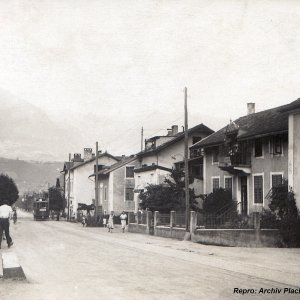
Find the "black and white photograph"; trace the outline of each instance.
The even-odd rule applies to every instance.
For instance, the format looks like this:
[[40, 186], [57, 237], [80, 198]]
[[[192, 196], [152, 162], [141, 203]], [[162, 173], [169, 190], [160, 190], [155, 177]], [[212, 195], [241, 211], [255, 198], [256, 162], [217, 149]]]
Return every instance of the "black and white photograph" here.
[[0, 0], [0, 300], [114, 300], [299, 299], [300, 293], [300, 1], [296, 0]]

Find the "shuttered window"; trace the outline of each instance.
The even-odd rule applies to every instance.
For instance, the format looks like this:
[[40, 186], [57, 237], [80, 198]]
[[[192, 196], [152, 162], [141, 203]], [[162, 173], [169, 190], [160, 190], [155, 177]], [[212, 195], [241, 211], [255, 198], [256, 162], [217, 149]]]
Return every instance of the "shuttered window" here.
[[259, 175], [260, 176], [254, 176], [254, 203], [257, 204], [262, 204], [263, 202], [263, 176]]
[[225, 178], [225, 189], [229, 191], [230, 191], [230, 192], [232, 196], [232, 178]]
[[218, 189], [219, 189], [219, 178], [213, 178], [212, 180], [213, 192]]
[[276, 187], [282, 184], [282, 175], [280, 174], [275, 174], [273, 175], [272, 176], [272, 187]]
[[126, 188], [126, 192], [125, 199], [127, 201], [133, 201], [134, 199], [134, 189], [132, 188]]

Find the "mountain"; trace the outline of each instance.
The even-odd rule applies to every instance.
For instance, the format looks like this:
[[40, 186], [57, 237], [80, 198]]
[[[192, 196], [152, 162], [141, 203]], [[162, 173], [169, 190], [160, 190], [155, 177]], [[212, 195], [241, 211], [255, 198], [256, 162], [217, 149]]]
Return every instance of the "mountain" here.
[[75, 129], [70, 126], [67, 127], [62, 124], [60, 125], [56, 122], [51, 120], [47, 114], [43, 110], [32, 105], [27, 102], [17, 98], [6, 92], [0, 89], [0, 157], [17, 158], [29, 160], [45, 160], [50, 161], [67, 159], [71, 147], [76, 148], [81, 145], [81, 141]]
[[[130, 107], [125, 111], [117, 111], [109, 114], [101, 110], [101, 103], [94, 112], [80, 111], [62, 111], [58, 106], [56, 115], [52, 112], [51, 116], [42, 106], [43, 101], [40, 102], [41, 106], [37, 107], [0, 89], [0, 157], [15, 159], [41, 161], [59, 161], [68, 160], [68, 153], [83, 153], [83, 148], [87, 147], [95, 149], [95, 142], [99, 141], [99, 150], [106, 151], [114, 155], [129, 155], [140, 151], [141, 137], [141, 128], [144, 127], [144, 139], [160, 134], [164, 136], [172, 125], [179, 125], [179, 131], [183, 123], [183, 112], [173, 113], [166, 111], [142, 111], [137, 115], [131, 112]], [[189, 115], [189, 128], [202, 123], [214, 130], [225, 125], [230, 121], [203, 115], [199, 115], [192, 111]]]
[[29, 161], [9, 159], [0, 157], [0, 173], [6, 174], [12, 178], [13, 178], [15, 182], [18, 187], [20, 196], [21, 194], [27, 191], [32, 191], [47, 190], [48, 186], [52, 186], [56, 184], [56, 179], [61, 175], [60, 171], [63, 167], [63, 162], [47, 162]]

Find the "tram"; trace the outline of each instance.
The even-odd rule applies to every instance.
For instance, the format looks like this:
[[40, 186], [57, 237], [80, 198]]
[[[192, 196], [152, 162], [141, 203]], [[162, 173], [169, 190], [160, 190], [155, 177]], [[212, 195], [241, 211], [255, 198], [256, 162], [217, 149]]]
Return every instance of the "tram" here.
[[33, 204], [33, 210], [34, 220], [48, 220], [49, 218], [49, 200], [44, 198], [38, 198]]

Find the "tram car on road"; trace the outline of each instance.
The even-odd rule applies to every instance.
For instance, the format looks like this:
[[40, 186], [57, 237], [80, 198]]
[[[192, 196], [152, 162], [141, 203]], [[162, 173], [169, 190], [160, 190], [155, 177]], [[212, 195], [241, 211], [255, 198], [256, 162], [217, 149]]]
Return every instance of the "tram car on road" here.
[[49, 200], [44, 198], [38, 198], [33, 204], [33, 208], [34, 220], [48, 220], [49, 218]]

